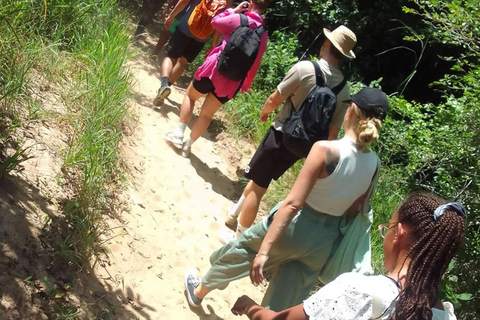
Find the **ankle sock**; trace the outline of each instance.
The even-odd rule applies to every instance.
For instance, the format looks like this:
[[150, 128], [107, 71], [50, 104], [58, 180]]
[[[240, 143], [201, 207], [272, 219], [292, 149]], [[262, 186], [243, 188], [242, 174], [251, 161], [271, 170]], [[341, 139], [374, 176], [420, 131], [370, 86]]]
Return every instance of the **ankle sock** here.
[[243, 206], [244, 200], [245, 200], [245, 196], [242, 194], [238, 201], [232, 205], [228, 212], [229, 215], [238, 217], [240, 213]]
[[165, 86], [169, 85], [169, 78], [167, 77], [162, 77], [161, 80], [161, 86]]
[[194, 142], [191, 138], [188, 138], [186, 142], [185, 143], [186, 148], [191, 148], [191, 147]]
[[239, 221], [237, 224], [236, 234], [236, 238], [239, 238], [243, 232], [248, 228], [243, 226], [242, 226]]
[[185, 131], [186, 127], [186, 124], [179, 122], [177, 129], [177, 131], [181, 132], [182, 134], [183, 135]]

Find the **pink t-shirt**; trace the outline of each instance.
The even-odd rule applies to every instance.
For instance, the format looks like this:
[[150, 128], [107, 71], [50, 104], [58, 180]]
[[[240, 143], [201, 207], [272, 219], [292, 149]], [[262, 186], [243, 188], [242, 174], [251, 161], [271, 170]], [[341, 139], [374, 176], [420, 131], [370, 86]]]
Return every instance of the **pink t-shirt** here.
[[[215, 88], [215, 94], [219, 97], [225, 97], [232, 98], [237, 90], [241, 81], [232, 81], [222, 76], [217, 69], [217, 64], [220, 53], [225, 47], [229, 39], [231, 34], [241, 23], [239, 14], [235, 14], [233, 9], [229, 8], [216, 16], [212, 20], [212, 26], [222, 34], [222, 40], [221, 44], [211, 51], [201, 66], [197, 70], [195, 74], [195, 79], [198, 80], [207, 76], [212, 82]], [[261, 36], [261, 40], [259, 50], [255, 61], [245, 79], [241, 88], [241, 92], [248, 91], [255, 77], [261, 62], [262, 57], [266, 49], [268, 36], [266, 30]], [[247, 16], [250, 28], [254, 23], [257, 28], [265, 24], [262, 18], [259, 14], [246, 12], [245, 15]]]

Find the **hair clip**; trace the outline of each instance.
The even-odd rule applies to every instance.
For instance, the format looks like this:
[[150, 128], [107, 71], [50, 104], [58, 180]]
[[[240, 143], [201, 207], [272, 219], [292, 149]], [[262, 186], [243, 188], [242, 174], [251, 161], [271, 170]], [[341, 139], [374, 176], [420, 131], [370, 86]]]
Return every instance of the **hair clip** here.
[[439, 206], [435, 209], [434, 214], [433, 213], [435, 222], [436, 221], [440, 220], [447, 210], [451, 210], [455, 212], [460, 216], [466, 218], [466, 213], [465, 208], [461, 203], [455, 202], [450, 202], [452, 203], [447, 203]]

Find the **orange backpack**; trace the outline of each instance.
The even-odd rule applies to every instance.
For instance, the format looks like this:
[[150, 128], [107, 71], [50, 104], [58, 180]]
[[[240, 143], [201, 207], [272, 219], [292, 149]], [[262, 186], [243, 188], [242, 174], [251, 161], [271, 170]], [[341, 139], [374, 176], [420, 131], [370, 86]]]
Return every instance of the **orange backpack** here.
[[188, 21], [189, 30], [191, 34], [199, 39], [206, 39], [213, 32], [213, 28], [211, 25], [211, 21], [214, 16], [223, 11], [226, 7], [226, 0], [202, 0], [195, 8], [191, 14]]

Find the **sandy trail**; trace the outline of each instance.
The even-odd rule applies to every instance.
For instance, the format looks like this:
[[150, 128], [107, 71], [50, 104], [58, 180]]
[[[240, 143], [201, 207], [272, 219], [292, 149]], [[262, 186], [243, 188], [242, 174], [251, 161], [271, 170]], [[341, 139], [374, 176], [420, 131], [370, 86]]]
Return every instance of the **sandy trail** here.
[[190, 159], [183, 158], [176, 149], [167, 144], [163, 137], [165, 133], [177, 125], [180, 106], [185, 90], [174, 86], [172, 93], [162, 108], [154, 109], [151, 105], [159, 84], [159, 72], [158, 63], [150, 57], [147, 50], [128, 63], [136, 80], [133, 92], [133, 108], [139, 119], [133, 132], [127, 139], [123, 149], [127, 163], [132, 173], [134, 182], [124, 193], [128, 209], [122, 213], [121, 221], [111, 221], [112, 237], [106, 244], [109, 250], [109, 262], [97, 268], [97, 275], [103, 285], [111, 291], [121, 291], [123, 296], [128, 298], [119, 307], [117, 303], [111, 303], [117, 306], [110, 318], [119, 319], [131, 319], [133, 314], [141, 319], [235, 319], [230, 310], [239, 295], [247, 294], [260, 302], [265, 289], [252, 286], [248, 278], [233, 282], [226, 290], [213, 292], [204, 300], [202, 308], [195, 310], [189, 307], [184, 293], [183, 276], [188, 267], [197, 267], [202, 275], [210, 266], [208, 258], [213, 251], [221, 247], [216, 232], [221, 228], [225, 228], [223, 219], [228, 207], [238, 196], [242, 189], [235, 172], [239, 166], [250, 159], [253, 146], [227, 136], [223, 132], [219, 134], [208, 132], [193, 145]]

